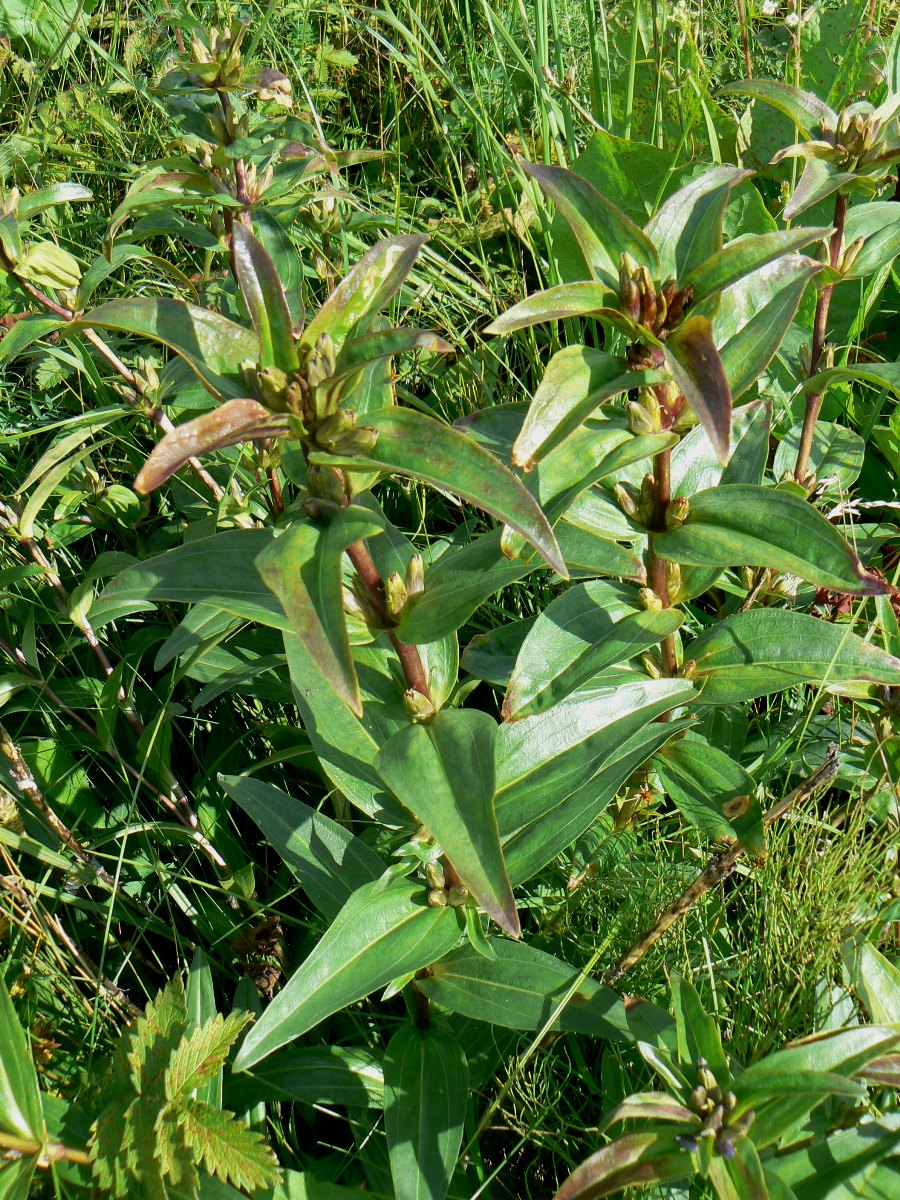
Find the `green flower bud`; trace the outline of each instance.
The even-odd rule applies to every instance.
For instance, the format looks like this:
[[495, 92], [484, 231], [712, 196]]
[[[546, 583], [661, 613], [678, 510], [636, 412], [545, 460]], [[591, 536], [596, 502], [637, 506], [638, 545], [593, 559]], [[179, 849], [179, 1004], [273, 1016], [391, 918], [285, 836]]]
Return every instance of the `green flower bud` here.
[[450, 888], [447, 894], [449, 905], [453, 907], [460, 907], [466, 904], [469, 897], [469, 893], [468, 889], [462, 886], [455, 886]]
[[424, 560], [420, 554], [414, 554], [410, 560], [406, 572], [405, 583], [408, 599], [412, 600], [424, 593]]
[[445, 885], [445, 877], [443, 868], [440, 863], [435, 862], [425, 864], [425, 876], [429, 886], [432, 889], [443, 889]]
[[427, 899], [429, 907], [445, 907], [448, 903], [448, 893], [442, 888], [434, 888], [429, 891]]
[[422, 723], [428, 721], [436, 715], [437, 711], [431, 700], [414, 689], [408, 689], [404, 694], [404, 707], [407, 714], [414, 723]]
[[385, 595], [388, 612], [394, 618], [399, 620], [408, 602], [408, 594], [404, 581], [397, 572], [393, 572], [385, 581]]
[[627, 417], [629, 431], [637, 436], [651, 434], [659, 431], [651, 415], [644, 406], [637, 402], [629, 401], [627, 405]]
[[667, 530], [673, 530], [679, 528], [689, 516], [690, 504], [688, 497], [677, 497], [668, 504], [665, 520]]
[[635, 517], [637, 513], [637, 504], [635, 499], [626, 488], [624, 484], [616, 484], [613, 490], [613, 494], [619, 506], [625, 515], [631, 518]]

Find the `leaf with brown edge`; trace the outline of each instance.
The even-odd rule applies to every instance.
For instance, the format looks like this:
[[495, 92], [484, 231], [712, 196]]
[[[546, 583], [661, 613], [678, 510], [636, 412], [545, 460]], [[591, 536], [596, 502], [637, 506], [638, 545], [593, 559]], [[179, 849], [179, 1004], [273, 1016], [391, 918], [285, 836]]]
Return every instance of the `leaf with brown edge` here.
[[633, 1185], [674, 1180], [694, 1175], [694, 1168], [691, 1155], [681, 1148], [673, 1133], [646, 1132], [626, 1135], [614, 1141], [584, 1161], [568, 1178], [554, 1196], [554, 1200], [598, 1200]]
[[727, 466], [730, 450], [732, 399], [730, 388], [723, 364], [714, 343], [711, 323], [705, 316], [695, 315], [684, 320], [670, 335], [664, 345], [667, 364], [691, 407], [701, 422], [720, 461]]
[[215, 409], [168, 432], [153, 450], [134, 481], [134, 489], [141, 494], [148, 494], [167, 480], [191, 458], [246, 441], [275, 437], [287, 432], [287, 420], [284, 415], [274, 414], [254, 399], [231, 399]]
[[610, 1113], [604, 1119], [600, 1128], [603, 1132], [615, 1123], [636, 1119], [668, 1121], [697, 1128], [702, 1124], [700, 1117], [692, 1110], [667, 1093], [658, 1091], [651, 1091], [634, 1094], [627, 1097]]
[[274, 366], [288, 373], [296, 370], [299, 362], [287, 300], [274, 262], [259, 240], [239, 222], [235, 222], [232, 233], [235, 274], [260, 344], [260, 365], [264, 367]]
[[607, 285], [594, 282], [576, 282], [562, 284], [528, 296], [499, 316], [485, 328], [485, 333], [495, 335], [507, 333], [547, 321], [594, 315], [607, 307], [616, 296]]

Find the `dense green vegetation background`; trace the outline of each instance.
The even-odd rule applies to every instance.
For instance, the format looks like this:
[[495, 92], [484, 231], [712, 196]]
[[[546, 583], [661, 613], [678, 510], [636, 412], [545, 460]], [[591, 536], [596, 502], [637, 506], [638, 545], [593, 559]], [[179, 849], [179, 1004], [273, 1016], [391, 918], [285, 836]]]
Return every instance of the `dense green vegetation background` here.
[[[149, 420], [123, 407], [114, 377], [88, 350], [49, 338], [0, 371], [0, 721], [34, 776], [49, 815], [16, 785], [15, 763], [0, 764], [0, 964], [49, 1092], [71, 1101], [90, 1095], [124, 1024], [201, 950], [223, 1012], [243, 977], [269, 997], [288, 966], [300, 962], [325, 928], [280, 857], [218, 785], [218, 776], [250, 772], [318, 808], [329, 791], [293, 705], [274, 630], [175, 647], [170, 637], [182, 613], [165, 604], [122, 615], [95, 594], [124, 567], [216, 525], [206, 494], [189, 475], [174, 480], [164, 501], [139, 496], [130, 486], [155, 436]], [[657, 201], [683, 164], [743, 161], [759, 171], [748, 207], [779, 211], [794, 179], [792, 164], [765, 165], [791, 129], [785, 118], [750, 119], [741, 100], [717, 97], [720, 87], [748, 74], [789, 79], [826, 95], [843, 82], [855, 96], [877, 83], [895, 13], [883, 4], [820, 4], [801, 10], [767, 2], [591, 4], [583, 0], [405, 0], [380, 6], [274, 1], [234, 10], [251, 23], [245, 52], [286, 72], [309, 137], [338, 151], [380, 149], [384, 156], [328, 176], [301, 202], [290, 230], [310, 304], [380, 235], [427, 232], [409, 322], [444, 335], [459, 352], [443, 361], [399, 360], [397, 398], [451, 421], [487, 406], [531, 398], [554, 349], [593, 336], [578, 320], [493, 340], [482, 333], [490, 320], [527, 294], [558, 281], [568, 242], [514, 166], [514, 156], [571, 166], [593, 155], [616, 155], [626, 185]], [[770, 832], [768, 855], [696, 905], [634, 968], [623, 987], [667, 1007], [670, 968], [691, 977], [737, 1058], [746, 1061], [838, 1022], [851, 1000], [841, 951], [849, 930], [898, 917], [896, 700], [861, 718], [850, 704], [810, 687], [755, 702], [743, 717], [708, 717], [707, 737], [739, 759], [776, 799], [822, 763], [829, 743], [840, 745], [840, 772], [830, 793]], [[84, 263], [93, 259], [127, 183], [178, 136], [154, 86], [174, 59], [182, 15], [149, 3], [60, 4], [58, 19], [19, 0], [0, 0], [0, 192], [74, 180], [92, 189], [94, 202], [55, 208], [45, 222], [58, 244]], [[467, 1136], [490, 1101], [498, 1100], [453, 1196], [547, 1197], [595, 1144], [601, 1115], [651, 1076], [631, 1049], [572, 1036], [544, 1042], [460, 1018], [473, 1084]], [[614, 963], [704, 867], [715, 841], [685, 821], [651, 775], [634, 782], [580, 842], [532, 881], [520, 911], [530, 941], [576, 965]], [[858, 540], [895, 580], [900, 426], [894, 396], [848, 383], [830, 390], [822, 417], [861, 436], [865, 453], [829, 496], [858, 522]], [[323, 1180], [386, 1192], [384, 1133], [377, 1109], [283, 1102], [269, 1106], [267, 1132], [283, 1164]], [[227, 265], [215, 236], [161, 223], [145, 239], [154, 256], [128, 263], [97, 294], [182, 295], [216, 305]], [[900, 282], [892, 266], [870, 283], [849, 283], [833, 300], [831, 339], [859, 360], [900, 356]], [[388, 483], [380, 496], [392, 521], [423, 548], [466, 532], [454, 500], [414, 483]], [[460, 647], [512, 621], [531, 622], [556, 593], [543, 574], [505, 588], [480, 607], [460, 632]], [[332, 1020], [330, 1040], [380, 1051], [407, 1011], [398, 1000], [358, 1004]], [[897, 621], [888, 599], [874, 604], [810, 595], [827, 619], [878, 623], [881, 642], [896, 653]], [[790, 346], [769, 375], [775, 441], [798, 419], [789, 399], [800, 345]], [[75, 883], [58, 869], [79, 859], [69, 837], [115, 882], [113, 890]], [[0, 275], [0, 333], [28, 311], [24, 294]], [[199, 817], [202, 839], [160, 803], [177, 781]], [[168, 411], [176, 421], [204, 407], [206, 393], [197, 385], [179, 389]], [[237, 448], [220, 455], [212, 473], [225, 488], [241, 462]], [[25, 509], [37, 524], [33, 544], [3, 533]], [[32, 470], [49, 448], [72, 433], [58, 468]], [[133, 367], [161, 368], [162, 351], [130, 348]], [[258, 471], [246, 504], [265, 515], [265, 478]], [[78, 614], [90, 615], [100, 655], [78, 629]], [[193, 19], [222, 19], [212, 4], [194, 3]], [[76, 437], [86, 413], [98, 414], [87, 440]], [[328, 263], [321, 234], [334, 211]]]

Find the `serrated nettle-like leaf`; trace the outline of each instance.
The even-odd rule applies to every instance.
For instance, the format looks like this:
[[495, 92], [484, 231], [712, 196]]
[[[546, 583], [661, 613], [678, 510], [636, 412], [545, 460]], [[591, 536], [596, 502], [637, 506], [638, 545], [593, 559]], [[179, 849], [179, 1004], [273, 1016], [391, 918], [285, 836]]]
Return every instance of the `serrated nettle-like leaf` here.
[[[751, 275], [723, 293], [714, 326], [719, 345], [719, 354], [735, 400], [748, 390], [771, 362], [790, 327], [809, 283], [823, 268], [823, 264], [814, 262], [801, 255], [787, 255]], [[737, 329], [729, 328], [724, 322], [734, 319], [743, 311], [745, 317]]]
[[277, 1159], [260, 1132], [254, 1131], [234, 1119], [234, 1114], [193, 1101], [178, 1111], [177, 1120], [179, 1131], [195, 1160], [202, 1163], [208, 1173], [247, 1191], [256, 1191], [273, 1186], [279, 1174]]
[[765, 854], [765, 838], [762, 825], [762, 814], [752, 777], [731, 757], [699, 735], [688, 733], [685, 737], [670, 742], [655, 758], [654, 764], [664, 786], [686, 820], [706, 834], [715, 838], [739, 838], [752, 854]]
[[343, 599], [342, 562], [344, 551], [355, 542], [384, 532], [373, 511], [354, 506], [341, 509], [324, 527], [305, 522], [296, 523], [266, 548], [256, 559], [256, 566], [262, 579], [278, 598], [294, 630], [309, 654], [336, 693], [358, 717], [362, 714], [362, 703], [347, 630]]
[[673, 276], [682, 288], [688, 278], [722, 248], [722, 223], [731, 190], [753, 173], [735, 166], [721, 166], [706, 170], [671, 196], [654, 215], [645, 227], [646, 234], [656, 246], [660, 260], [660, 281]]
[[499, 316], [486, 327], [485, 333], [498, 335], [533, 326], [547, 321], [594, 315], [608, 308], [615, 295], [611, 288], [602, 283], [592, 282], [577, 282], [558, 285], [529, 296]]
[[334, 455], [312, 455], [311, 460], [352, 470], [379, 470], [416, 478], [430, 485], [450, 492], [484, 510], [523, 536], [558, 574], [566, 579], [567, 571], [550, 525], [537, 503], [517, 477], [484, 449], [451, 426], [442, 424], [411, 409], [392, 408], [365, 415], [364, 425], [377, 433], [375, 445], [363, 456], [346, 458]]
[[579, 243], [590, 271], [594, 278], [613, 289], [618, 290], [619, 261], [622, 253], [628, 253], [638, 264], [647, 268], [654, 279], [659, 278], [660, 266], [656, 248], [644, 232], [586, 181], [574, 172], [562, 168], [522, 162], [522, 169], [538, 183], [542, 190], [553, 202], [561, 216], [566, 220]]
[[226, 401], [215, 409], [169, 431], [154, 448], [135, 480], [134, 487], [138, 493], [147, 494], [160, 486], [192, 458], [247, 441], [260, 440], [279, 436], [287, 432], [288, 424], [286, 415], [273, 413], [253, 399], [234, 399]]
[[227, 1017], [217, 1014], [196, 1028], [183, 1040], [172, 1054], [164, 1075], [164, 1088], [166, 1100], [172, 1102], [187, 1098], [195, 1091], [211, 1081], [224, 1064], [231, 1048], [251, 1019], [251, 1013], [231, 1013]]
[[854, 595], [879, 595], [888, 593], [891, 587], [882, 579], [866, 570], [848, 543], [826, 518], [805, 500], [781, 490], [760, 486], [732, 484], [719, 486], [691, 497], [689, 515], [681, 527], [654, 537], [654, 551], [662, 558], [685, 565], [701, 567], [756, 566], [793, 574], [819, 587]]
[[666, 1131], [629, 1134], [617, 1139], [585, 1160], [566, 1180], [554, 1196], [553, 1200], [599, 1200], [634, 1185], [672, 1181], [693, 1175], [695, 1170], [692, 1157], [682, 1149], [675, 1134]]
[[527, 471], [533, 468], [537, 459], [544, 457], [567, 437], [604, 402], [634, 387], [648, 386], [667, 378], [664, 372], [632, 372], [623, 360], [601, 351], [579, 346], [572, 346], [559, 351], [548, 363], [513, 448], [513, 463]]
[[518, 1030], [539, 1030], [554, 1018], [550, 1028], [632, 1044], [641, 1041], [658, 1045], [673, 1036], [674, 1024], [669, 1014], [657, 1006], [634, 998], [625, 999], [601, 986], [559, 958], [521, 942], [499, 939], [490, 941], [496, 956], [489, 960], [466, 943], [443, 958], [417, 984], [424, 993], [441, 1005], [468, 1018]]
[[239, 378], [240, 364], [245, 361], [259, 362], [260, 346], [255, 333], [215, 312], [179, 300], [135, 297], [107, 302], [80, 317], [69, 326], [73, 333], [85, 328], [108, 329], [162, 343], [174, 351], [188, 363], [208, 389], [221, 398], [240, 398], [245, 390]]
[[694, 304], [698, 304], [779, 258], [798, 251], [814, 242], [827, 238], [833, 231], [828, 227], [816, 227], [772, 232], [768, 234], [747, 234], [733, 241], [695, 268], [687, 278], [680, 281], [682, 287], [691, 286], [694, 290]]
[[735, 704], [804, 683], [815, 683], [830, 689], [858, 681], [894, 686], [900, 685], [900, 661], [845, 628], [802, 613], [768, 608], [751, 610], [731, 616], [706, 630], [686, 649], [686, 656], [696, 663], [695, 682], [702, 687], [697, 701], [704, 704]]
[[333, 919], [357, 888], [380, 877], [387, 865], [367, 844], [325, 814], [317, 811], [272, 785], [257, 779], [232, 776], [219, 776], [225, 790], [254, 821], [314, 903], [327, 918]]
[[745, 79], [720, 89], [719, 95], [745, 95], [771, 105], [790, 118], [807, 136], [811, 136], [819, 129], [835, 130], [839, 117], [834, 110], [813, 93], [780, 81]]
[[388, 983], [440, 960], [456, 943], [462, 931], [456, 910], [448, 907], [428, 907], [425, 886], [404, 880], [380, 880], [356, 889], [310, 955], [299, 967], [243, 1041], [233, 1065], [235, 1071], [245, 1070], [341, 1009], [385, 987]]
[[665, 343], [666, 361], [675, 379], [704, 428], [722, 464], [727, 464], [730, 450], [732, 395], [725, 369], [714, 342], [711, 322], [707, 317], [698, 314], [690, 316], [679, 324]]
[[468, 1100], [469, 1074], [465, 1053], [451, 1033], [432, 1028], [421, 1030], [410, 1024], [400, 1028], [388, 1044], [384, 1057], [385, 1103], [384, 1123], [396, 1200], [445, 1200], [460, 1149]]
[[386, 742], [378, 756], [377, 769], [397, 797], [431, 833], [448, 856], [464, 885], [501, 928], [515, 938], [520, 935], [520, 924], [504, 861], [494, 808], [494, 756], [497, 726], [492, 716], [477, 710], [450, 709], [438, 713], [431, 721], [403, 729]]
[[11, 1001], [4, 978], [0, 975], [0, 1126], [7, 1132], [31, 1142], [42, 1142], [44, 1125], [37, 1073], [28, 1040]]
[[381, 240], [359, 260], [342, 280], [303, 331], [299, 343], [302, 348], [313, 348], [324, 332], [331, 337], [336, 350], [340, 351], [349, 336], [356, 330], [363, 333], [368, 331], [368, 323], [399, 291], [410, 272], [427, 238], [421, 235], [405, 235]]
[[[676, 611], [649, 612], [641, 611], [627, 613], [612, 621], [608, 612], [595, 607], [592, 613], [579, 614], [574, 631], [570, 622], [573, 610], [554, 601], [538, 618], [522, 649], [504, 701], [503, 717], [509, 721], [544, 711], [586, 685], [606, 668], [626, 662], [672, 634], [682, 625], [683, 617]], [[602, 584], [580, 585], [596, 593]], [[559, 618], [565, 622], [560, 630], [555, 623]]]
[[260, 242], [239, 220], [232, 227], [232, 251], [235, 274], [260, 345], [260, 365], [264, 368], [275, 367], [287, 373], [297, 370], [299, 361], [288, 304], [274, 262]]

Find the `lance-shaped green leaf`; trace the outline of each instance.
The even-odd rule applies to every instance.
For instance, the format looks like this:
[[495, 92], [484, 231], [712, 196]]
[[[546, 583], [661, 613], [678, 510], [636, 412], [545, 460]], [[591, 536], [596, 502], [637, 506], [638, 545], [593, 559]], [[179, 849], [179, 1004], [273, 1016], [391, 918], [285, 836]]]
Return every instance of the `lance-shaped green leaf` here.
[[695, 1112], [664, 1092], [652, 1091], [634, 1094], [626, 1098], [610, 1113], [604, 1117], [601, 1128], [605, 1131], [615, 1123], [638, 1119], [667, 1121], [683, 1125], [689, 1129], [701, 1127], [701, 1118]]
[[382, 525], [369, 510], [351, 506], [340, 510], [324, 527], [305, 522], [294, 524], [257, 557], [256, 566], [262, 579], [278, 598], [295, 632], [331, 687], [357, 716], [362, 716], [362, 703], [347, 630], [343, 604], [342, 559], [345, 550], [356, 541], [384, 532]]
[[410, 272], [427, 237], [404, 235], [381, 240], [359, 260], [342, 280], [303, 331], [300, 340], [301, 348], [313, 348], [323, 333], [329, 333], [336, 350], [340, 350], [351, 333], [359, 327], [364, 333], [368, 323], [397, 293]]
[[365, 415], [363, 425], [377, 433], [376, 444], [363, 456], [346, 458], [333, 455], [313, 455], [312, 460], [353, 470], [380, 470], [416, 478], [430, 485], [450, 492], [484, 510], [523, 536], [558, 574], [567, 579], [567, 571], [552, 530], [540, 507], [518, 478], [492, 455], [457, 430], [410, 409], [392, 408]]
[[659, 277], [659, 259], [653, 242], [640, 228], [590, 184], [576, 173], [563, 168], [522, 162], [522, 169], [537, 182], [569, 225], [578, 241], [592, 276], [614, 290], [618, 290], [619, 263], [622, 253], [628, 253], [640, 265], [646, 267], [654, 280]]
[[688, 648], [686, 653], [695, 663], [695, 683], [703, 685], [698, 699], [700, 703], [735, 704], [806, 682], [832, 687], [855, 682], [868, 682], [892, 686], [900, 685], [900, 660], [862, 639], [847, 628], [801, 613], [770, 608], [752, 610], [729, 617], [705, 630]]
[[597, 1200], [618, 1193], [624, 1188], [635, 1185], [672, 1181], [693, 1175], [695, 1170], [692, 1157], [683, 1150], [674, 1133], [651, 1131], [626, 1135], [617, 1139], [588, 1158], [568, 1177], [552, 1200]]
[[70, 182], [63, 182], [36, 189], [23, 195], [18, 201], [17, 212], [20, 219], [25, 220], [30, 219], [49, 208], [62, 204], [88, 201], [93, 198], [93, 193], [86, 187]]
[[474, 539], [466, 545], [447, 548], [435, 562], [426, 568], [424, 593], [412, 601], [404, 611], [397, 632], [402, 641], [416, 645], [433, 642], [459, 629], [479, 606], [504, 587], [516, 582], [531, 572], [536, 565], [519, 559], [511, 561], [500, 552], [501, 530], [493, 530]]
[[259, 827], [268, 842], [277, 852], [288, 869], [301, 884], [313, 902], [327, 918], [333, 919], [357, 888], [378, 878], [386, 868], [386, 864], [360, 839], [325, 814], [317, 811], [272, 785], [257, 779], [234, 776], [219, 776], [222, 786]]
[[[523, 645], [503, 705], [503, 719], [509, 721], [544, 711], [584, 685], [608, 667], [624, 663], [676, 631], [682, 623], [682, 616], [673, 610], [658, 612], [638, 611], [632, 607], [633, 591], [622, 586], [597, 581], [573, 588], [553, 602], [538, 617]], [[609, 609], [602, 606], [608, 598], [614, 603]]]
[[769, 439], [772, 415], [772, 403], [768, 400], [757, 400], [734, 410], [732, 418], [733, 449], [727, 467], [722, 467], [702, 426], [697, 426], [681, 439], [671, 456], [671, 488], [673, 497], [689, 497], [696, 493], [716, 486], [720, 483], [739, 483], [758, 484], [762, 482], [769, 449]]
[[724, 293], [715, 327], [718, 338], [724, 315], [745, 309], [746, 317], [735, 331], [725, 330], [725, 341], [720, 343], [719, 354], [735, 400], [747, 391], [767, 367], [776, 353], [795, 316], [809, 281], [823, 269], [823, 265], [799, 255], [788, 255], [753, 274]]
[[421, 350], [437, 354], [453, 353], [453, 348], [445, 339], [429, 330], [396, 328], [381, 330], [348, 340], [337, 357], [333, 379], [343, 379], [381, 360], [405, 353]]
[[675, 379], [707, 433], [723, 465], [727, 463], [729, 457], [732, 404], [731, 390], [726, 373], [713, 339], [712, 327], [708, 318], [698, 314], [689, 317], [678, 325], [665, 343], [666, 361]]
[[689, 733], [684, 737], [670, 742], [655, 758], [654, 764], [666, 790], [688, 822], [713, 838], [739, 839], [754, 855], [765, 854], [765, 839], [762, 823], [762, 814], [753, 779], [734, 759], [698, 735]]
[[809, 502], [779, 488], [733, 484], [710, 489], [691, 497], [688, 517], [679, 528], [654, 537], [654, 551], [661, 557], [684, 565], [702, 567], [757, 566], [795, 575], [817, 586], [853, 595], [881, 595], [891, 591], [887, 582], [867, 571], [843, 536]]
[[555, 354], [548, 364], [513, 448], [513, 463], [527, 471], [533, 468], [537, 458], [544, 457], [587, 419], [600, 404], [634, 387], [639, 387], [662, 381], [667, 376], [662, 372], [632, 372], [623, 360], [604, 352], [580, 346], [571, 346]]
[[[863, 278], [889, 263], [900, 253], [900, 212], [895, 201], [872, 201], [852, 207], [849, 211], [845, 223], [844, 246], [850, 246], [859, 238], [863, 238], [864, 242], [859, 253], [853, 260], [848, 270], [842, 272], [844, 279]], [[900, 159], [900, 148], [895, 156]]]
[[594, 282], [576, 282], [562, 284], [532, 295], [503, 313], [487, 326], [485, 332], [489, 334], [503, 334], [548, 321], [593, 315], [607, 308], [614, 294], [606, 285]]
[[743, 80], [720, 89], [719, 95], [742, 94], [760, 100], [774, 107], [785, 115], [808, 136], [812, 136], [817, 129], [835, 130], [838, 120], [837, 113], [815, 94], [784, 82], [768, 80]]
[[384, 1096], [384, 1079], [380, 1055], [376, 1055], [365, 1049], [339, 1046], [308, 1046], [283, 1050], [270, 1056], [249, 1071], [232, 1076], [226, 1081], [225, 1102], [228, 1108], [238, 1112], [262, 1101], [294, 1100], [310, 1104], [339, 1104], [354, 1108], [382, 1108]]
[[232, 234], [234, 271], [260, 344], [259, 364], [263, 367], [275, 367], [287, 373], [297, 370], [299, 361], [293, 333], [293, 325], [285, 296], [275, 264], [260, 241], [238, 220], [233, 225]]
[[[830, 1196], [859, 1196], [874, 1200], [891, 1200], [896, 1191], [897, 1171], [896, 1160], [888, 1161], [900, 1149], [900, 1114], [888, 1113], [877, 1120], [867, 1120], [852, 1128], [829, 1133], [827, 1137], [820, 1137], [800, 1149], [782, 1153], [765, 1163], [766, 1177], [775, 1179], [790, 1190], [790, 1195], [798, 1200], [826, 1200]], [[771, 1193], [774, 1198], [781, 1194], [772, 1187]]]
[[[858, 433], [841, 425], [819, 420], [816, 424], [807, 466], [819, 481], [837, 480], [842, 491], [850, 488], [859, 476], [863, 466], [866, 448], [865, 443]], [[786, 474], [792, 474], [797, 457], [802, 431], [802, 423], [797, 423], [788, 430], [778, 445], [773, 461], [772, 472], [776, 479], [784, 478]]]
[[246, 360], [258, 363], [260, 356], [259, 342], [254, 332], [239, 325], [216, 312], [177, 300], [138, 297], [110, 301], [83, 315], [69, 327], [74, 333], [84, 328], [110, 329], [159, 342], [167, 346], [181, 356], [215, 395], [242, 396], [243, 387], [238, 377], [240, 364]]
[[378, 881], [358, 889], [348, 900], [308, 958], [297, 969], [245, 1038], [232, 1067], [237, 1072], [243, 1071], [345, 1007], [403, 977], [441, 959], [454, 946], [461, 932], [456, 909], [428, 906], [424, 886], [406, 880]]
[[151, 453], [135, 479], [134, 487], [137, 492], [147, 494], [163, 484], [190, 459], [227, 447], [247, 441], [260, 440], [279, 436], [288, 430], [287, 417], [283, 414], [274, 414], [254, 399], [230, 399], [214, 409], [167, 432]]
[[660, 281], [671, 276], [683, 287], [690, 277], [722, 248], [722, 223], [731, 190], [753, 173], [734, 166], [720, 166], [705, 171], [668, 198], [647, 224], [646, 233], [656, 246], [660, 260]]
[[37, 1074], [28, 1039], [20, 1023], [7, 990], [5, 980], [0, 975], [0, 1128], [29, 1142], [42, 1143], [44, 1126]]
[[642, 1000], [624, 999], [610, 989], [601, 986], [559, 958], [521, 942], [499, 939], [490, 941], [496, 956], [490, 960], [466, 943], [434, 964], [428, 975], [417, 983], [421, 990], [437, 1003], [466, 1017], [506, 1028], [531, 1031], [541, 1029], [561, 1009], [550, 1028], [606, 1038], [623, 1043], [647, 1042], [657, 1044], [673, 1035], [674, 1023], [666, 1011]]
[[40, 316], [28, 316], [16, 321], [0, 341], [0, 363], [13, 360], [36, 342], [65, 327], [65, 322], [56, 317]]
[[853, 986], [872, 1019], [879, 1024], [900, 1026], [900, 969], [888, 959], [869, 942], [860, 936], [842, 946], [842, 952]]
[[804, 381], [802, 388], [803, 393], [807, 395], [815, 394], [822, 395], [834, 383], [862, 381], [875, 387], [888, 389], [895, 395], [900, 396], [900, 362], [886, 362], [884, 363], [860, 363], [850, 366], [829, 368]]
[[388, 1043], [384, 1058], [385, 1108], [384, 1124], [396, 1200], [445, 1200], [460, 1149], [468, 1100], [469, 1078], [468, 1066], [463, 1049], [450, 1033], [433, 1028], [422, 1030], [412, 1025], [403, 1025]]
[[685, 280], [680, 281], [682, 286], [692, 286], [694, 290], [694, 304], [698, 304], [775, 260], [829, 236], [832, 231], [828, 226], [777, 231], [766, 234], [748, 234], [730, 243], [696, 267]]
[[38, 1154], [30, 1154], [8, 1162], [0, 1168], [0, 1200], [28, 1200], [33, 1194], [31, 1187], [32, 1180], [37, 1168]]
[[858, 176], [852, 172], [843, 172], [832, 162], [817, 158], [806, 160], [801, 178], [785, 208], [783, 215], [785, 220], [792, 220], [808, 209], [823, 201], [842, 188], [859, 181]]
[[516, 907], [503, 858], [494, 807], [494, 755], [497, 725], [490, 715], [474, 709], [450, 709], [438, 713], [431, 721], [401, 730], [386, 742], [377, 758], [378, 771], [400, 801], [424, 824], [447, 854], [461, 880], [497, 924], [513, 937], [519, 937], [520, 927]]

